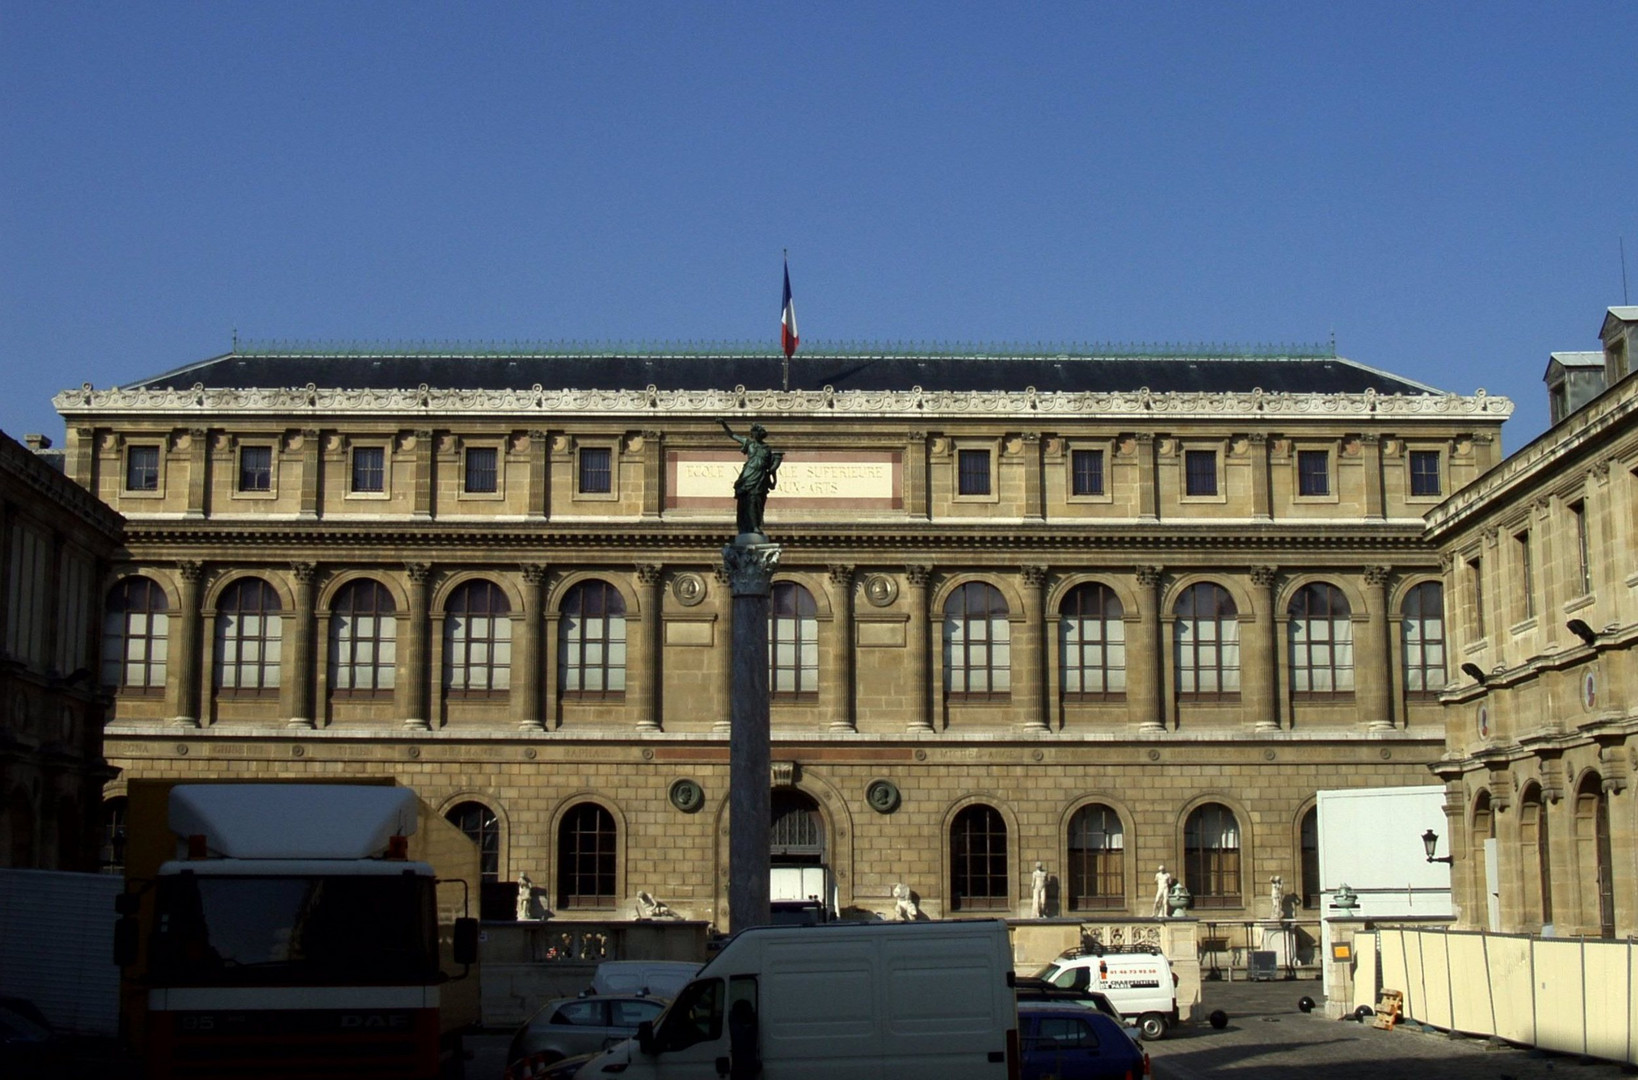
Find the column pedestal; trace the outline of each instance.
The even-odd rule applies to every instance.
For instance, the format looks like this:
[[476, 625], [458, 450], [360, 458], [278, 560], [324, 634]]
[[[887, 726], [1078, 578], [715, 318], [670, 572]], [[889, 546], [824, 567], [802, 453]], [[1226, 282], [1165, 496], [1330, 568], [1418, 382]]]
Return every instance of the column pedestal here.
[[759, 533], [742, 534], [723, 550], [724, 566], [729, 579], [733, 609], [731, 646], [729, 855], [729, 927], [734, 931], [770, 922], [770, 748], [768, 626], [772, 575], [782, 550]]

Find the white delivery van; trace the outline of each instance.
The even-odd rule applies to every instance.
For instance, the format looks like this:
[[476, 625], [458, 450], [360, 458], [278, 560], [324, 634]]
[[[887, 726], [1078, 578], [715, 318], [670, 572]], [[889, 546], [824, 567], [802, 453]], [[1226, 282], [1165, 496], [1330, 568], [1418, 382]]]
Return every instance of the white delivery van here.
[[810, 927], [768, 926], [747, 929], [732, 937], [656, 1021], [638, 1028], [638, 1035], [591, 1060], [576, 1076], [594, 1079], [621, 1073], [621, 1080], [743, 1080], [754, 1076], [772, 1080], [1004, 1080], [1018, 1077], [1017, 1017], [1008, 931], [999, 919], [916, 923], [834, 923]]
[[1037, 977], [1057, 986], [1104, 993], [1125, 1020], [1135, 1023], [1145, 1039], [1161, 1039], [1178, 1019], [1175, 979], [1167, 958], [1162, 953], [1145, 951], [1099, 953], [1082, 949], [1070, 949], [1039, 972]]

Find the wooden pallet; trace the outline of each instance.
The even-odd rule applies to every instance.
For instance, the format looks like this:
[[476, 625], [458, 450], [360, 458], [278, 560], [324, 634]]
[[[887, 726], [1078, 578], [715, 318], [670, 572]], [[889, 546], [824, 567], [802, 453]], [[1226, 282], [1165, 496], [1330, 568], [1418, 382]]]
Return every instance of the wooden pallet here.
[[1374, 1014], [1371, 1020], [1372, 1026], [1379, 1029], [1391, 1029], [1401, 1016], [1403, 1004], [1403, 993], [1396, 990], [1382, 990]]

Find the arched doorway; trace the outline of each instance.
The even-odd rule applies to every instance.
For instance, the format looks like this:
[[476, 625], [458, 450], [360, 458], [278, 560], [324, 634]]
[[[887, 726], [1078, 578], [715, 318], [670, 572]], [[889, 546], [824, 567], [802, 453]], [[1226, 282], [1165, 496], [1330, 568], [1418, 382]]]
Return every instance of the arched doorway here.
[[816, 801], [795, 787], [779, 787], [772, 790], [770, 798], [770, 901], [776, 905], [792, 905], [817, 900], [827, 917], [835, 912], [834, 888], [827, 856], [823, 819]]

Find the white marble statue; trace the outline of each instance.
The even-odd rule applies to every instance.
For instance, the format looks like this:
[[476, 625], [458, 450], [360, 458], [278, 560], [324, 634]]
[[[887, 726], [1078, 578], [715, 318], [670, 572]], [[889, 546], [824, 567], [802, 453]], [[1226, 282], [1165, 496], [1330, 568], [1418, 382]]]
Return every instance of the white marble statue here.
[[636, 898], [636, 911], [638, 919], [679, 918], [664, 902], [657, 899], [645, 891], [640, 891]]
[[1271, 878], [1270, 885], [1270, 902], [1271, 918], [1280, 919], [1284, 917], [1283, 902], [1284, 896], [1283, 879], [1280, 875], [1276, 875]]
[[516, 906], [516, 912], [515, 916], [517, 921], [530, 921], [534, 919], [533, 908], [533, 888], [532, 881], [526, 873], [520, 873], [517, 883]]
[[1047, 902], [1046, 898], [1048, 877], [1042, 862], [1036, 861], [1031, 877], [1031, 890], [1032, 904], [1031, 913], [1034, 918], [1044, 918], [1046, 914]]
[[1158, 867], [1154, 878], [1156, 889], [1153, 904], [1153, 917], [1164, 918], [1167, 913], [1168, 894], [1174, 879], [1163, 864]]
[[895, 919], [899, 921], [916, 921], [919, 916], [919, 909], [908, 886], [902, 883], [897, 883], [892, 888], [892, 892], [895, 902]]

